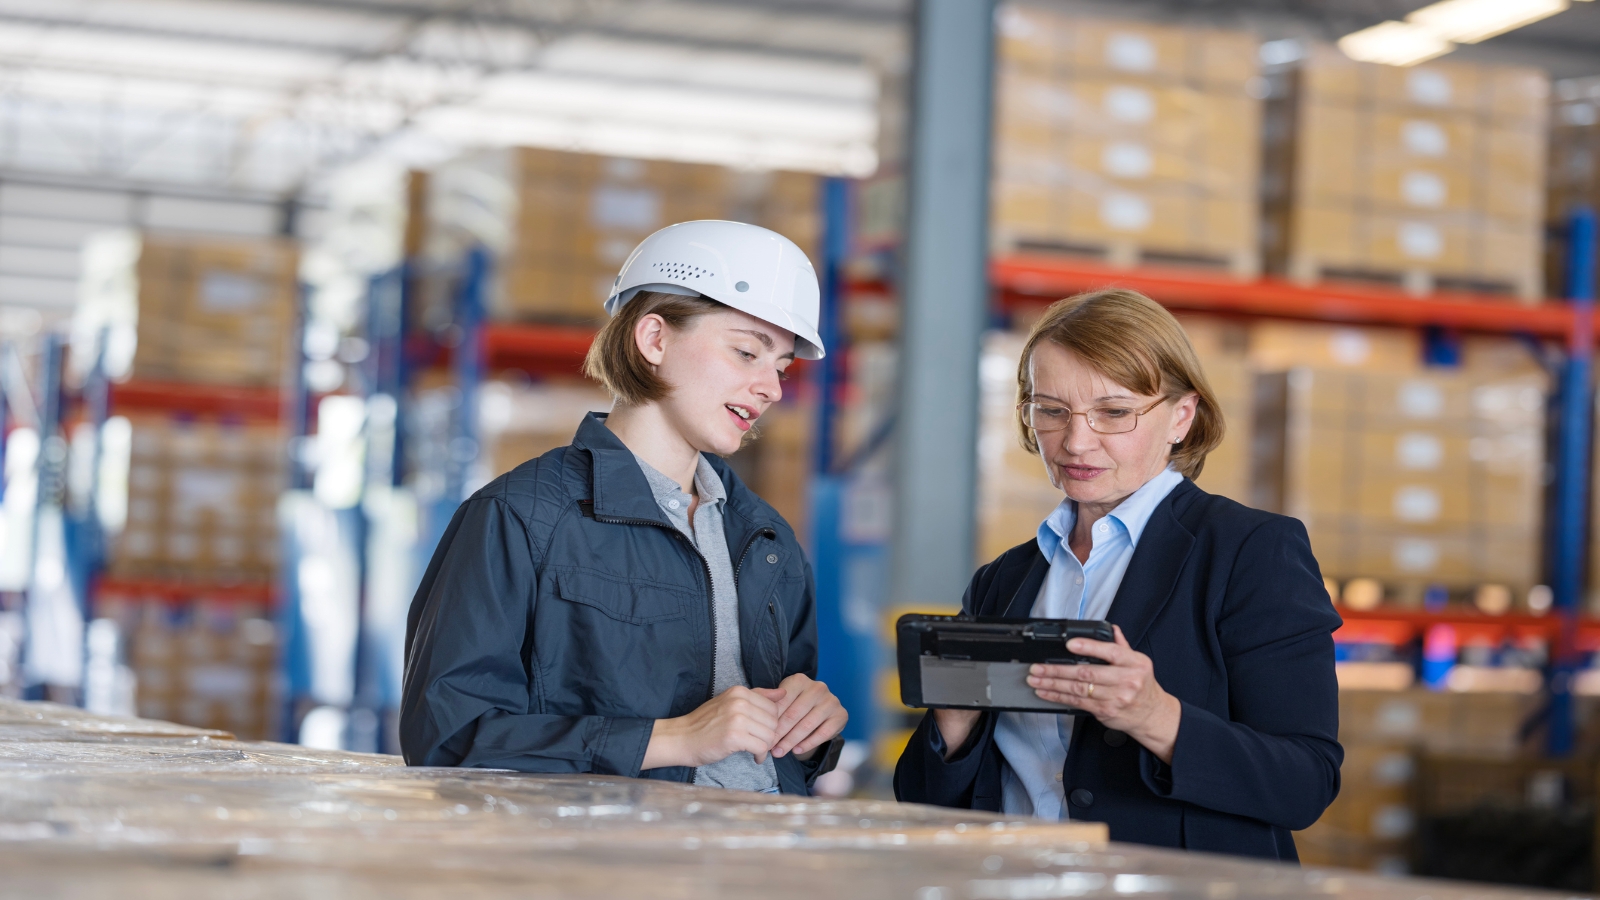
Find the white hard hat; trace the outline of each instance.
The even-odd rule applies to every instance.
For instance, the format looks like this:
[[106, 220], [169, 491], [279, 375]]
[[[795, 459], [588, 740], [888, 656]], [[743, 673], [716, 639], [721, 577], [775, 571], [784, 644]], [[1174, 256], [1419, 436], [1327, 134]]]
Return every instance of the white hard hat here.
[[666, 226], [646, 238], [632, 252], [623, 265], [604, 307], [613, 316], [639, 291], [702, 295], [789, 331], [796, 337], [796, 357], [820, 360], [825, 352], [818, 333], [820, 293], [814, 267], [796, 244], [780, 234], [755, 225], [723, 220], [697, 220]]

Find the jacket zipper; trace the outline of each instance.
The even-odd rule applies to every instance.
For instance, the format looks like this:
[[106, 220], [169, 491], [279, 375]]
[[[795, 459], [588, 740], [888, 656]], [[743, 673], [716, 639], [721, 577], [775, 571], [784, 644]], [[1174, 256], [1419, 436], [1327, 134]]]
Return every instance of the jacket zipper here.
[[[704, 556], [683, 533], [672, 526], [658, 521], [636, 518], [605, 516], [591, 512], [591, 516], [596, 520], [609, 523], [653, 526], [667, 531], [687, 546], [701, 563], [707, 586], [708, 610], [708, 623], [711, 640], [711, 665], [708, 677], [708, 700], [715, 698], [715, 662], [717, 654], [717, 645], [714, 586], [709, 565]], [[757, 538], [763, 535], [775, 540], [776, 534], [773, 529], [765, 528], [756, 531], [746, 541], [734, 569], [735, 590], [744, 561]], [[775, 618], [775, 611], [769, 608]]]
[[713, 699], [715, 695], [715, 663], [717, 652], [714, 587], [709, 565], [704, 556], [685, 535], [674, 527], [658, 521], [644, 519], [606, 516], [595, 513], [592, 517], [597, 521], [618, 524], [647, 525], [663, 529], [687, 546], [701, 563], [706, 582], [708, 605], [708, 624], [711, 642], [711, 660], [708, 675], [707, 700]]

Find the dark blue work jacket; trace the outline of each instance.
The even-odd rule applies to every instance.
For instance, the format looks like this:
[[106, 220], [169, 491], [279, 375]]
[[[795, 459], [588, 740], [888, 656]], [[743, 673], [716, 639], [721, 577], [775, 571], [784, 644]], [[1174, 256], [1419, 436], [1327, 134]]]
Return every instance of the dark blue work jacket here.
[[[1135, 649], [1151, 657], [1156, 681], [1183, 704], [1180, 725], [1170, 766], [1123, 733], [1084, 716], [1073, 732], [1063, 775], [1066, 812], [1074, 820], [1107, 822], [1112, 840], [1285, 860], [1298, 859], [1291, 834], [1314, 823], [1338, 793], [1343, 750], [1337, 741], [1338, 703], [1331, 633], [1342, 623], [1329, 599], [1302, 523], [1208, 494], [1186, 479], [1157, 506], [1141, 537], [1107, 615]], [[994, 811], [1000, 810], [1002, 758], [993, 736], [997, 715], [985, 712], [966, 743], [947, 761], [930, 712], [913, 735], [895, 770], [895, 790], [901, 800]], [[1027, 618], [1050, 566], [1032, 540], [977, 570], [962, 603], [967, 614]]]
[[[664, 517], [632, 452], [605, 427], [603, 414], [586, 415], [571, 445], [551, 451], [492, 481], [459, 508], [435, 552], [409, 610], [400, 727], [400, 744], [409, 765], [491, 767], [543, 773], [590, 773], [689, 782], [692, 767], [640, 768], [656, 719], [683, 716], [712, 698], [714, 618], [709, 572], [695, 547]], [[738, 479], [721, 459], [710, 458], [728, 493], [723, 518], [738, 591], [742, 664], [751, 687], [772, 688], [794, 672], [816, 677], [817, 655], [813, 581], [809, 565], [788, 523]], [[809, 794], [811, 782], [837, 758], [838, 739], [806, 763], [789, 755], [774, 761], [784, 793]]]

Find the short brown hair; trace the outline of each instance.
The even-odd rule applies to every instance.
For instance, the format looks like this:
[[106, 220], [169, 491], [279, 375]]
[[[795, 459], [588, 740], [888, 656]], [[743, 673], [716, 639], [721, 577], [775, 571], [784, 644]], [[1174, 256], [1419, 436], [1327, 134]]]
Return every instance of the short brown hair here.
[[723, 309], [723, 305], [708, 298], [653, 291], [642, 291], [629, 300], [600, 330], [589, 347], [583, 365], [583, 375], [599, 382], [623, 405], [637, 405], [660, 400], [668, 396], [672, 387], [654, 372], [639, 350], [634, 334], [637, 324], [644, 316], [655, 313], [676, 331], [689, 326], [695, 318]]
[[[1183, 328], [1170, 312], [1143, 294], [1127, 289], [1108, 289], [1078, 294], [1054, 303], [1030, 330], [1021, 355], [1017, 378], [1019, 403], [1031, 400], [1030, 361], [1039, 342], [1048, 341], [1072, 352], [1106, 378], [1139, 394], [1173, 400], [1193, 392], [1198, 399], [1194, 420], [1184, 440], [1171, 450], [1171, 460], [1181, 474], [1193, 480], [1201, 474], [1206, 456], [1220, 444], [1226, 431], [1222, 411]], [[1019, 409], [1017, 421], [1023, 446], [1031, 453], [1040, 453], [1036, 437], [1025, 423]]]

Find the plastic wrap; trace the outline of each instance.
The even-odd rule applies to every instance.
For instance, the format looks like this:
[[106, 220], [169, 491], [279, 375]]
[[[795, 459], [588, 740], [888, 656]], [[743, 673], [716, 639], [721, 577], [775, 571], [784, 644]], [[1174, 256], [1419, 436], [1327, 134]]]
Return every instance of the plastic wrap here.
[[979, 813], [889, 802], [782, 798], [626, 778], [526, 775], [500, 771], [408, 768], [387, 757], [230, 740], [223, 734], [140, 720], [109, 719], [62, 707], [0, 700], [0, 897], [237, 898], [524, 898], [904, 897], [925, 900], [1141, 895], [1215, 898], [1346, 895], [1444, 900], [1514, 896], [1512, 892], [1327, 871], [1104, 843], [1102, 826], [1086, 823], [1046, 824]]

